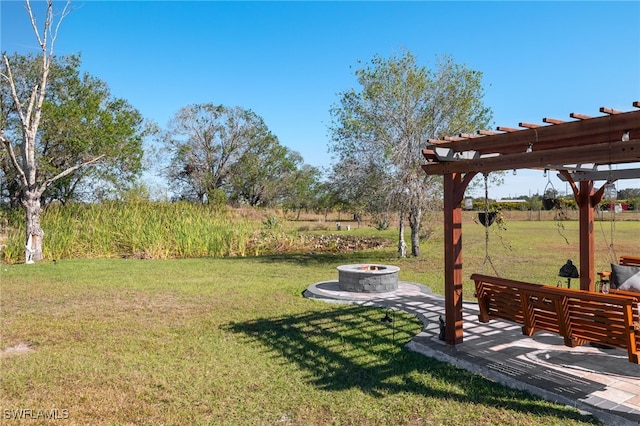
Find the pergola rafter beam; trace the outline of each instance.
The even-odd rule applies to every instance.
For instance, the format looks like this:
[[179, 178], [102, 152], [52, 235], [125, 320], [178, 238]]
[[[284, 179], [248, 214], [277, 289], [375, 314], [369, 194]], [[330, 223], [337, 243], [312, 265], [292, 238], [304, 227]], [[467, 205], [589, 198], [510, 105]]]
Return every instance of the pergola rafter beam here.
[[623, 113], [621, 111], [610, 108], [605, 107], [601, 107], [599, 110], [600, 112], [612, 115], [615, 114], [619, 114]]
[[526, 128], [534, 129], [535, 128], [539, 128], [542, 126], [537, 124], [531, 123], [520, 122], [518, 125], [519, 127]]
[[589, 120], [593, 118], [593, 117], [586, 115], [578, 113], [570, 113], [570, 117], [573, 118], [581, 120]]
[[503, 132], [510, 133], [518, 132], [521, 130], [519, 129], [502, 126], [497, 126], [497, 128], [496, 129]]
[[493, 131], [483, 130], [478, 130], [477, 133], [478, 135], [491, 136], [501, 134], [503, 134], [498, 132]]
[[[439, 144], [439, 146], [449, 148], [459, 152], [470, 150], [478, 151], [482, 154], [489, 153], [524, 153], [531, 143], [533, 151], [571, 147], [576, 147], [621, 140], [624, 133], [630, 131], [630, 138], [640, 138], [640, 111], [632, 111], [623, 113], [567, 122], [535, 128], [518, 130], [514, 129], [510, 132], [490, 135], [478, 138], [449, 141]], [[509, 128], [497, 127], [501, 131]]]
[[[640, 179], [640, 169], [634, 168], [636, 169], [608, 170], [586, 171], [577, 171], [568, 173], [575, 182], [588, 180], [595, 181], [606, 181], [613, 182], [622, 179]], [[564, 181], [568, 181], [564, 174], [558, 174], [559, 178]]]
[[561, 124], [567, 122], [564, 120], [562, 120], [546, 117], [541, 120], [545, 123], [554, 124]]
[[589, 146], [589, 150], [580, 146], [564, 148], [560, 148], [553, 150], [533, 151], [528, 153], [508, 154], [491, 157], [476, 158], [464, 160], [445, 162], [434, 162], [421, 166], [427, 175], [438, 175], [450, 173], [486, 172], [528, 168], [545, 169], [554, 169], [553, 165], [561, 165], [579, 163], [615, 164], [640, 162], [640, 138], [628, 141], [621, 141], [613, 143], [602, 143]]

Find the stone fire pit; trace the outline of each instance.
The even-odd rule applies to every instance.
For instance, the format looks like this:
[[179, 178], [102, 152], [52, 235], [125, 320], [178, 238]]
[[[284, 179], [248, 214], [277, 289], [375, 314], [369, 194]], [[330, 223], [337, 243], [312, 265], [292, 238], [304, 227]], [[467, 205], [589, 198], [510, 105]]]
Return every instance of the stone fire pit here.
[[371, 264], [354, 264], [350, 265], [342, 265], [337, 267], [339, 274], [339, 288], [344, 291], [372, 293], [378, 293], [394, 291], [398, 288], [398, 274], [399, 268], [395, 266]]

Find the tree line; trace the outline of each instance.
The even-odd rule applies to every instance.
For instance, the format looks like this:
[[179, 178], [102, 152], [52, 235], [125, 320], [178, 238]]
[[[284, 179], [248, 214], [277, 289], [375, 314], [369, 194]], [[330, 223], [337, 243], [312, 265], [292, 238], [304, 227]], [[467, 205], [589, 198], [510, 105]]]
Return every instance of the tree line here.
[[[354, 71], [359, 86], [338, 94], [338, 100], [331, 108], [328, 148], [335, 158], [328, 171], [305, 164], [300, 154], [282, 145], [257, 113], [243, 107], [207, 103], [180, 107], [164, 128], [143, 118], [138, 110], [124, 99], [112, 97], [107, 83], [81, 70], [81, 55], [55, 56], [53, 48], [61, 22], [69, 12], [69, 1], [60, 13], [54, 14], [52, 0], [47, 1], [44, 21], [39, 29], [30, 1], [26, 1], [28, 17], [41, 50], [37, 56], [3, 52], [0, 93], [0, 139], [3, 149], [0, 153], [0, 194], [3, 204], [26, 209], [27, 253], [37, 260], [41, 257], [43, 232], [38, 221], [43, 208], [52, 202], [91, 201], [122, 198], [132, 194], [143, 197], [150, 190], [140, 178], [150, 162], [162, 165], [160, 173], [171, 189], [172, 199], [202, 203], [280, 206], [289, 209], [339, 209], [353, 212], [355, 219], [366, 213], [376, 215], [382, 222], [399, 217], [398, 251], [401, 257], [408, 253], [404, 240], [405, 223], [411, 232], [411, 255], [419, 256], [419, 232], [423, 215], [441, 196], [440, 181], [421, 172], [422, 152], [428, 140], [488, 127], [492, 111], [483, 104], [482, 73], [455, 62], [451, 56], [440, 56], [432, 68], [421, 65], [408, 50], [387, 58], [377, 55]], [[153, 150], [145, 144], [152, 140]]]
[[[295, 205], [301, 181], [309, 185], [319, 180], [319, 170], [305, 164], [299, 154], [282, 145], [257, 114], [241, 107], [207, 104], [188, 105], [177, 111], [164, 130], [154, 123], [144, 120], [140, 112], [125, 100], [113, 97], [110, 93], [107, 83], [87, 73], [80, 73], [81, 59], [79, 55], [52, 57], [48, 65], [44, 65], [42, 55], [14, 55], [3, 54], [3, 83], [0, 87], [0, 117], [4, 144], [0, 159], [0, 192], [3, 203], [16, 207], [23, 205], [25, 186], [39, 186], [38, 197], [43, 207], [53, 202], [66, 203], [74, 201], [92, 202], [122, 197], [134, 191], [149, 194], [139, 179], [147, 164], [160, 157], [169, 158], [169, 162], [160, 172], [171, 188], [174, 200], [187, 200], [197, 202], [230, 202], [255, 206], [273, 205], [284, 202]], [[34, 122], [20, 109], [27, 109], [33, 88], [41, 85], [43, 66], [48, 66], [47, 91], [40, 107], [41, 116], [32, 147], [24, 142], [25, 127]], [[153, 140], [159, 148], [145, 152], [145, 140]], [[25, 183], [24, 177], [32, 172], [30, 168], [36, 171], [34, 181]], [[26, 154], [33, 152], [33, 162]], [[7, 84], [10, 75], [14, 84]]]

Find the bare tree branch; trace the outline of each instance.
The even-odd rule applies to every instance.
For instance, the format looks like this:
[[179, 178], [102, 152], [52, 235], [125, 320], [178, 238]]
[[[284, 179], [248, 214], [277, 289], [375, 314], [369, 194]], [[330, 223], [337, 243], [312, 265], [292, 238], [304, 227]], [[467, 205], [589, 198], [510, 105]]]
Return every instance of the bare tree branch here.
[[[6, 68], [7, 68], [7, 77], [11, 86], [12, 97], [19, 115], [23, 131], [26, 129], [25, 124], [25, 118], [20, 100], [17, 94], [17, 90], [8, 59], [7, 55], [3, 55]], [[3, 134], [2, 137], [2, 141], [8, 152], [12, 162], [18, 173], [23, 186], [28, 186], [28, 182], [26, 174], [17, 159], [13, 147], [12, 142], [4, 137], [4, 129], [2, 129]], [[26, 138], [26, 135], [22, 136]]]
[[[33, 112], [34, 96], [32, 96], [27, 114], [31, 125], [29, 130], [33, 132], [33, 141], [35, 142], [36, 133], [40, 123], [42, 107], [45, 99], [49, 72], [53, 55], [53, 40], [50, 46], [47, 46], [47, 40], [53, 18], [53, 4], [52, 0], [48, 0], [46, 17], [44, 24], [44, 37], [42, 40], [38, 34], [34, 15], [31, 9], [29, 0], [27, 0], [27, 7], [34, 30], [41, 45], [42, 55], [42, 72], [40, 84], [34, 87], [34, 94], [38, 89], [36, 104], [35, 115], [31, 121]], [[35, 149], [28, 154], [35, 155]], [[30, 156], [28, 161], [32, 160]]]
[[16, 157], [11, 141], [7, 139], [2, 134], [1, 140], [6, 149], [13, 164], [17, 171], [23, 186], [28, 186], [28, 181], [26, 180], [26, 176]]
[[21, 123], [23, 126], [26, 121], [23, 110], [22, 105], [17, 93], [17, 89], [15, 83], [8, 58], [5, 53], [3, 57], [4, 62], [7, 69], [7, 75], [2, 74], [7, 78], [10, 85], [12, 97], [13, 100], [16, 105], [16, 109], [19, 115]]
[[30, 18], [31, 25], [39, 45], [41, 46], [41, 49], [46, 49], [46, 41], [47, 27], [46, 22], [48, 22], [48, 16], [52, 8], [52, 0], [48, 0], [48, 7], [47, 18], [45, 19], [44, 40], [41, 37], [38, 28], [35, 16], [31, 8], [31, 4], [29, 0], [26, 0], [26, 8]]
[[53, 47], [57, 38], [58, 32], [61, 24], [64, 18], [72, 12], [71, 7], [70, 9], [71, 0], [67, 0], [67, 1], [61, 13], [57, 23], [51, 35], [51, 54], [53, 54]]
[[43, 182], [40, 188], [40, 192], [44, 192], [47, 187], [57, 180], [62, 178], [70, 174], [83, 167], [91, 165], [97, 162], [106, 156], [104, 154], [82, 163], [66, 169], [57, 175]]

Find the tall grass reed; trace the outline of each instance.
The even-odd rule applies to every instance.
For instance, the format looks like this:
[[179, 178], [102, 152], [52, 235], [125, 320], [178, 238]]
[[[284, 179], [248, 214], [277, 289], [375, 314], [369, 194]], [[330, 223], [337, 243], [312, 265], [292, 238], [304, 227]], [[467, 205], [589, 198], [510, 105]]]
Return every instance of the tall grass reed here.
[[[43, 244], [43, 255], [45, 259], [115, 257], [150, 258], [227, 257], [247, 255], [247, 245], [253, 235], [260, 231], [260, 222], [239, 216], [224, 208], [186, 203], [157, 203], [146, 201], [128, 202], [107, 202], [99, 204], [85, 204], [79, 203], [48, 206], [41, 216], [41, 225], [45, 233]], [[23, 216], [11, 214], [7, 242], [2, 251], [3, 260], [8, 263], [20, 262], [24, 256], [25, 227]]]

